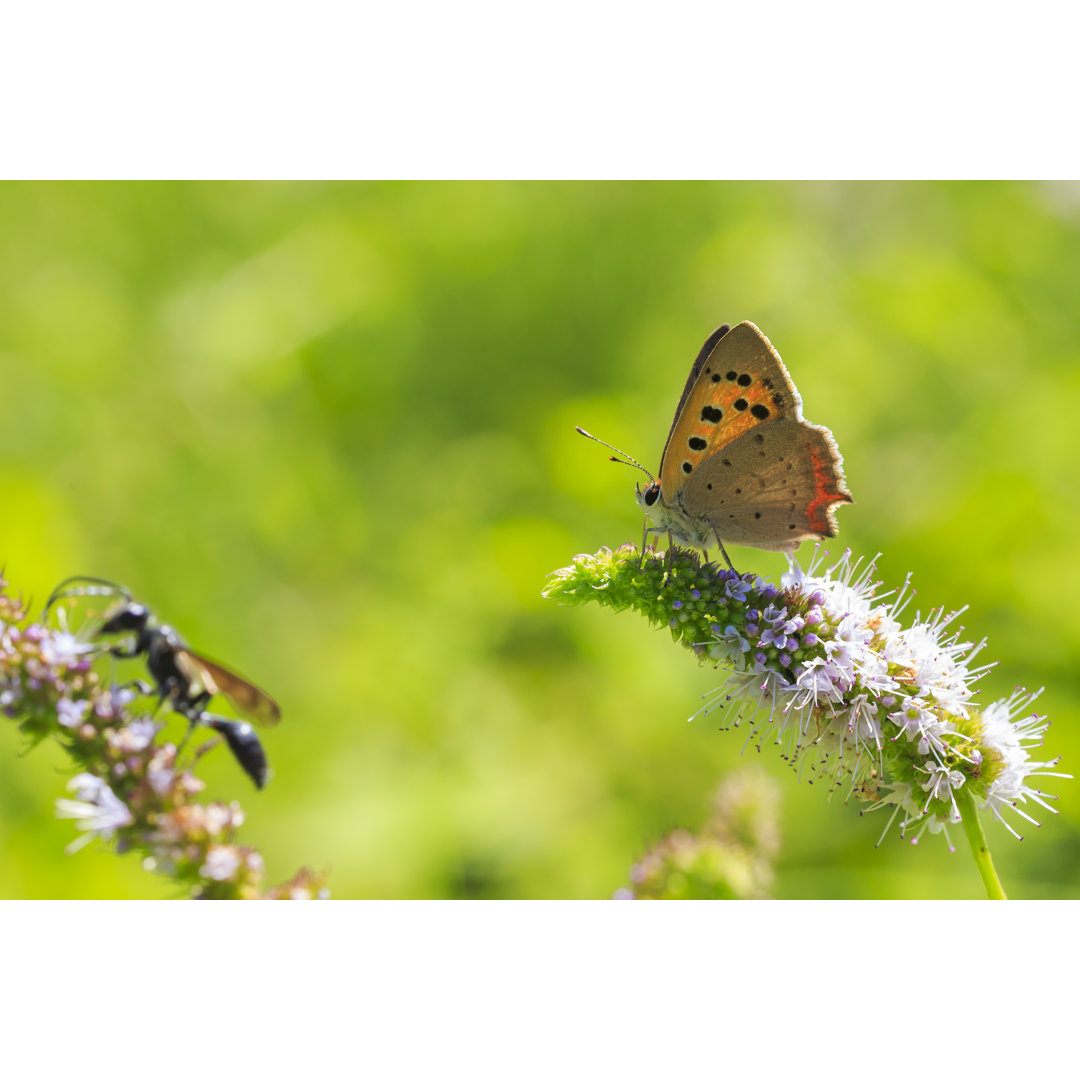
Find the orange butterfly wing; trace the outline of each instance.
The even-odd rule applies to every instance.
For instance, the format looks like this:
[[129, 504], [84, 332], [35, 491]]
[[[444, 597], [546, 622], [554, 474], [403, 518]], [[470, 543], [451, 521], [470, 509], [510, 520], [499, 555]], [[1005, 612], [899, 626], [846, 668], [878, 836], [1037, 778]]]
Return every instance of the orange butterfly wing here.
[[801, 421], [801, 399], [776, 350], [753, 323], [743, 322], [725, 333], [722, 326], [707, 340], [692, 369], [675, 416], [661, 460], [660, 477], [661, 490], [665, 503], [673, 503], [694, 470], [720, 449], [759, 425], [788, 418]]

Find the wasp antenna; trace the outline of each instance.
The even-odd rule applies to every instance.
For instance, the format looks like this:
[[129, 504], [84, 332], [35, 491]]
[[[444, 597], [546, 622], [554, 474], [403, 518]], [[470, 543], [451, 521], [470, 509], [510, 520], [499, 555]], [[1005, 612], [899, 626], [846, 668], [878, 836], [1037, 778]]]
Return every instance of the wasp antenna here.
[[655, 479], [649, 470], [628, 454], [611, 444], [593, 435], [578, 425], [574, 429], [580, 434], [614, 451], [620, 456], [611, 456], [609, 460], [619, 463], [626, 464], [643, 472], [651, 481]]
[[[61, 599], [69, 596], [90, 595], [119, 595], [128, 600], [132, 600], [132, 595], [128, 589], [110, 580], [88, 575], [75, 575], [65, 579], [57, 585], [48, 599], [43, 612], [48, 613], [54, 603]], [[76, 583], [85, 583], [89, 588], [77, 586]], [[95, 590], [94, 586], [100, 587]]]

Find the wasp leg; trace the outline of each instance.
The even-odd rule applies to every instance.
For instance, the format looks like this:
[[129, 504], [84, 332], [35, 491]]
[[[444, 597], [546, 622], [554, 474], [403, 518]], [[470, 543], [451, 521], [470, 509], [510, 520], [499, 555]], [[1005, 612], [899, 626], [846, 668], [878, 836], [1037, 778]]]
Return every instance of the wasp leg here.
[[187, 744], [198, 721], [198, 716], [192, 717], [186, 713], [181, 713], [188, 721], [188, 727], [178, 745], [176, 755], [177, 764]]
[[115, 684], [115, 689], [119, 690], [132, 689], [137, 690], [141, 696], [151, 696], [155, 689], [148, 683], [141, 679], [134, 679], [123, 683]]

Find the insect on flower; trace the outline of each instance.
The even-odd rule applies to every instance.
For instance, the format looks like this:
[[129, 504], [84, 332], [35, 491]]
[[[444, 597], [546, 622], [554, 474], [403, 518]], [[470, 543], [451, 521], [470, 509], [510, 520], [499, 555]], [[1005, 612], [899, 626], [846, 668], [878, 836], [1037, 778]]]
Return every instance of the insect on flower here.
[[237, 761], [259, 789], [264, 786], [269, 772], [266, 754], [250, 723], [214, 715], [204, 710], [214, 695], [226, 697], [244, 717], [262, 725], [276, 725], [280, 720], [280, 707], [267, 693], [238, 674], [191, 650], [174, 629], [158, 621], [147, 606], [137, 602], [126, 587], [94, 576], [74, 576], [60, 583], [50, 596], [45, 611], [63, 599], [90, 596], [116, 597], [118, 601], [103, 614], [101, 624], [94, 632], [95, 637], [127, 635], [127, 640], [107, 646], [110, 654], [121, 659], [144, 656], [154, 686], [138, 683], [145, 694], [157, 693], [159, 707], [168, 700], [173, 710], [189, 720], [189, 733], [198, 724], [220, 733]]

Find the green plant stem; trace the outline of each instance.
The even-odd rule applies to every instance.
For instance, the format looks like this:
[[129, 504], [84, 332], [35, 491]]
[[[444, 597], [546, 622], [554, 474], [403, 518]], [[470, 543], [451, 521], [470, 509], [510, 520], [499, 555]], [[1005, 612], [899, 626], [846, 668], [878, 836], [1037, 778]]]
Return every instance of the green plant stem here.
[[979, 817], [971, 794], [962, 788], [956, 795], [962, 816], [962, 823], [989, 899], [1005, 900], [1007, 897], [996, 873]]

